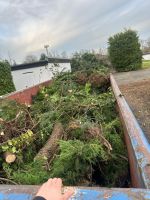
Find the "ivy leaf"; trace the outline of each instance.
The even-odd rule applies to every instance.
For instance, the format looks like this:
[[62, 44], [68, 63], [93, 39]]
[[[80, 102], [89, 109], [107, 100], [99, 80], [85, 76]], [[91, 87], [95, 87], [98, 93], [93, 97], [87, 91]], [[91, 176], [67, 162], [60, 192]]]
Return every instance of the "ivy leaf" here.
[[16, 147], [12, 147], [12, 153], [16, 153], [17, 149], [16, 151]]
[[13, 145], [11, 140], [8, 140], [8, 145], [12, 146]]
[[9, 147], [7, 146], [3, 146], [1, 147], [3, 151], [5, 151], [9, 149]]
[[34, 133], [30, 130], [27, 131], [28, 136], [32, 136], [33, 134]]

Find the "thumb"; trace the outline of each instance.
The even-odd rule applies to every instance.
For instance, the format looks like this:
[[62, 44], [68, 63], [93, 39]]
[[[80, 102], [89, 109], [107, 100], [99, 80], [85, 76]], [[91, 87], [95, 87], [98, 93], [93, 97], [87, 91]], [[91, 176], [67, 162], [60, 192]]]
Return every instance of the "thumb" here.
[[74, 193], [75, 192], [73, 188], [71, 188], [63, 194], [63, 200], [68, 200]]

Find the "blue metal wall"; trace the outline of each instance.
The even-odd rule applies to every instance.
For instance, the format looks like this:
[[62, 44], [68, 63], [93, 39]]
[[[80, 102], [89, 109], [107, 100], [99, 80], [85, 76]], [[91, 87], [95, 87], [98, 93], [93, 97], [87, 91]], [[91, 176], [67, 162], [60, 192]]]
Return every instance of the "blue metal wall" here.
[[[97, 188], [98, 189], [91, 188], [87, 189], [81, 188], [76, 188], [75, 190], [76, 192], [74, 196], [70, 199], [79, 200], [141, 200], [145, 199], [146, 200], [150, 200], [150, 190], [142, 189], [119, 189], [111, 188], [113, 189]], [[37, 190], [37, 187], [31, 186], [19, 186], [19, 189], [17, 190], [11, 190], [7, 189], [7, 190], [3, 188], [2, 190], [0, 186], [0, 190], [1, 192], [0, 195], [0, 200], [30, 200], [35, 196], [31, 194]], [[5, 186], [8, 188], [9, 188], [9, 186]]]

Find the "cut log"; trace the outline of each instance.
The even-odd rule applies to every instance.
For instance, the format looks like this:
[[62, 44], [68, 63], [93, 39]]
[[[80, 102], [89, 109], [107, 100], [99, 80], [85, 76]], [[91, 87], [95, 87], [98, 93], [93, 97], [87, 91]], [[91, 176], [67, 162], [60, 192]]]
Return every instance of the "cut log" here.
[[14, 153], [6, 152], [4, 154], [4, 158], [6, 162], [10, 164], [11, 163], [13, 163], [16, 159], [16, 155]]
[[49, 163], [53, 158], [56, 152], [57, 152], [58, 146], [58, 141], [62, 139], [64, 131], [63, 132], [63, 127], [61, 123], [56, 123], [54, 126], [54, 128], [50, 137], [47, 141], [45, 145], [42, 148], [35, 157], [34, 160], [42, 159], [45, 160], [45, 164], [47, 164], [47, 160]]

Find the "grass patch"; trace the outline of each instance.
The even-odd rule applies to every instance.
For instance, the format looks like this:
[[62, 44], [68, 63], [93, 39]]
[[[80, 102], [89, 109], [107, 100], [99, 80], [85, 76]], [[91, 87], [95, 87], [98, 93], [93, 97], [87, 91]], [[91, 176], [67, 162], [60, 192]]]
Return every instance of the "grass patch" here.
[[143, 60], [142, 63], [142, 69], [145, 69], [150, 68], [150, 60]]

